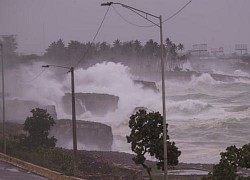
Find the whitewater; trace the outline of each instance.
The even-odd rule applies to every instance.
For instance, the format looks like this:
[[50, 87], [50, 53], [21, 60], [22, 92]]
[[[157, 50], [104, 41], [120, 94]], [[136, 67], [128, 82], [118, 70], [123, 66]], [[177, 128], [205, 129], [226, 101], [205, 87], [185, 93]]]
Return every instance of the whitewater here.
[[[236, 77], [233, 81], [227, 82], [216, 80], [211, 76], [211, 72], [204, 72], [197, 75], [191, 75], [190, 80], [184, 81], [170, 79], [166, 76], [166, 97], [167, 121], [170, 138], [171, 141], [175, 141], [176, 145], [181, 151], [180, 162], [191, 163], [217, 163], [220, 158], [220, 152], [225, 151], [225, 148], [231, 145], [235, 145], [239, 147], [245, 144], [249, 143], [250, 135], [249, 131], [250, 127], [250, 85], [249, 74], [238, 69], [230, 74]], [[105, 62], [94, 65], [86, 69], [75, 69], [75, 91], [87, 93], [104, 93], [119, 96], [118, 108], [113, 112], [109, 112], [103, 117], [96, 117], [89, 112], [87, 112], [76, 118], [82, 120], [100, 122], [111, 126], [114, 137], [112, 150], [132, 153], [125, 137], [131, 132], [128, 126], [129, 118], [137, 107], [144, 107], [151, 111], [158, 111], [162, 113], [162, 102], [160, 73], [159, 77], [154, 79], [159, 90], [159, 93], [149, 89], [144, 90], [141, 84], [135, 84], [133, 80], [152, 80], [149, 75], [144, 77], [137, 74], [132, 73], [130, 68], [120, 63]], [[28, 79], [40, 70], [41, 64], [33, 64], [31, 67], [23, 66], [16, 70], [8, 73], [8, 77], [12, 77], [15, 81], [8, 85], [9, 93], [16, 98], [21, 97], [26, 100], [39, 100], [40, 103], [55, 105], [58, 115], [58, 119], [63, 118], [72, 118], [62, 111], [61, 99], [65, 92], [70, 92], [70, 75], [62, 71], [55, 73], [54, 69], [49, 69], [40, 76], [39, 79], [30, 83], [24, 83], [23, 79]], [[70, 146], [71, 142], [65, 142], [65, 146]], [[80, 143], [78, 147], [83, 149]], [[190, 67], [191, 64], [185, 64]], [[229, 74], [224, 72], [225, 76]]]

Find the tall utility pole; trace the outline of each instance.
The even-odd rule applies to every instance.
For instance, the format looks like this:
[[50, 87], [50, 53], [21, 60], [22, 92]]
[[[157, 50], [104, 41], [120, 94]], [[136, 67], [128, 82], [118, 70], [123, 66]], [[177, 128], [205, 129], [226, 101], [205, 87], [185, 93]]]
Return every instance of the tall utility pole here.
[[3, 125], [2, 123], [3, 129], [2, 128], [3, 132], [3, 136], [4, 150], [4, 154], [6, 154], [6, 143], [5, 128], [5, 90], [4, 83], [5, 85], [4, 80], [4, 67], [3, 52], [3, 45], [4, 44], [0, 43], [1, 51], [1, 57], [2, 73], [2, 111]]
[[[101, 6], [110, 6], [114, 4], [115, 5], [121, 5], [121, 6], [130, 10], [134, 12], [138, 15], [142, 17], [148, 21], [152, 23], [156, 26], [160, 28], [160, 34], [161, 52], [161, 68], [162, 86], [162, 95], [163, 113], [163, 135], [164, 161], [164, 179], [167, 180], [168, 180], [167, 154], [167, 138], [166, 119], [166, 112], [165, 93], [165, 75], [163, 55], [163, 42], [162, 23], [162, 18], [161, 16], [157, 16], [141, 10], [135, 8], [121, 3], [108, 2], [106, 3], [102, 3]], [[159, 24], [155, 23], [146, 17], [150, 16], [159, 20]], [[144, 14], [145, 16], [141, 15]]]
[[73, 144], [74, 160], [74, 175], [76, 175], [78, 170], [77, 165], [77, 144], [76, 127], [76, 119], [75, 102], [75, 93], [74, 76], [74, 67], [72, 67], [70, 68], [71, 76], [71, 82], [72, 98], [72, 124], [73, 140]]
[[76, 126], [76, 118], [75, 101], [75, 93], [74, 76], [74, 67], [67, 67], [55, 65], [43, 65], [42, 67], [46, 68], [53, 67], [63, 68], [68, 69], [71, 74], [71, 85], [72, 101], [72, 126], [73, 142], [73, 152], [74, 158], [73, 156], [74, 165], [73, 169], [74, 171], [74, 175], [77, 175], [78, 170], [77, 161], [77, 143]]
[[167, 154], [167, 136], [166, 119], [166, 110], [165, 93], [165, 70], [163, 56], [163, 43], [162, 26], [162, 16], [159, 16], [160, 24], [160, 32], [161, 50], [161, 64], [162, 82], [162, 97], [163, 115], [163, 135], [164, 143], [163, 141], [164, 151], [164, 179], [167, 180], [168, 180], [168, 171]]
[[[3, 53], [4, 47], [3, 43], [0, 43], [1, 51], [1, 57], [2, 73], [2, 104], [3, 108], [2, 106], [3, 122], [3, 137], [4, 151], [5, 155], [7, 153], [6, 142], [6, 135], [5, 131], [6, 127], [5, 123], [6, 119], [6, 115], [5, 100], [5, 84], [4, 80], [5, 82], [4, 73], [4, 60]], [[14, 37], [18, 35], [2, 35], [1, 33], [0, 37]]]

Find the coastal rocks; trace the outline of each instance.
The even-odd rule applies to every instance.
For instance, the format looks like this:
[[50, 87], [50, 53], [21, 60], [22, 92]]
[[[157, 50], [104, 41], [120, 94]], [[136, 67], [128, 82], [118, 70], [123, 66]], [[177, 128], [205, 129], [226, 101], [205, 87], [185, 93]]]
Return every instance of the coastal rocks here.
[[[87, 121], [77, 120], [76, 127], [78, 145], [79, 149], [90, 150], [111, 150], [112, 142], [113, 144], [113, 139], [112, 130], [110, 126], [103, 124], [95, 122], [91, 122]], [[54, 125], [50, 131], [50, 136], [54, 136], [58, 141], [57, 142], [57, 146], [61, 147], [65, 147], [68, 148], [68, 146], [72, 147], [72, 120], [64, 119], [60, 120], [57, 120], [55, 125]]]
[[134, 80], [134, 83], [137, 84], [141, 84], [144, 90], [145, 89], [150, 89], [154, 91], [155, 92], [159, 92], [159, 90], [158, 90], [155, 82], [146, 81], [138, 80]]
[[[109, 112], [111, 112], [117, 110], [119, 97], [112, 95], [107, 94], [87, 93], [77, 93], [75, 94], [76, 104], [76, 114], [79, 115], [80, 115], [86, 112], [87, 111], [91, 112], [94, 115], [98, 116], [102, 116]], [[72, 100], [71, 93], [67, 93], [63, 96], [62, 101], [64, 110], [67, 114], [71, 114], [71, 102]]]
[[[6, 105], [5, 111], [7, 120], [16, 121], [25, 121], [26, 118], [31, 115], [30, 111], [35, 108], [38, 108], [47, 109], [47, 112], [55, 119], [57, 119], [57, 114], [56, 109], [54, 105], [50, 105], [44, 106], [34, 101], [23, 100], [17, 99], [7, 99], [6, 102], [5, 107]], [[0, 105], [1, 109], [0, 113], [2, 117], [2, 105]]]

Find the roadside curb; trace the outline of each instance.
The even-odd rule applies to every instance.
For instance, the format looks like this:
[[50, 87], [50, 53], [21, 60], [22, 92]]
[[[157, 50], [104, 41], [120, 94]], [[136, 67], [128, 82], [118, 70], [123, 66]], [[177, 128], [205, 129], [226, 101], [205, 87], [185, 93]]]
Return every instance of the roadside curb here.
[[54, 171], [51, 170], [43, 167], [38, 166], [28, 162], [26, 162], [22, 160], [6, 155], [2, 153], [0, 153], [0, 160], [11, 164], [22, 169], [24, 169], [33, 173], [40, 175], [49, 179], [62, 180], [83, 180], [83, 179], [75, 177], [69, 176], [67, 176], [61, 173]]

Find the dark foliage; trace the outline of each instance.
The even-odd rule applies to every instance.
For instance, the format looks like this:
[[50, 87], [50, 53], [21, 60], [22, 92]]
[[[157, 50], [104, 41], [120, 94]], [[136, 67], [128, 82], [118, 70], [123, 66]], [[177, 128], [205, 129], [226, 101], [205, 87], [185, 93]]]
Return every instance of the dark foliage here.
[[[163, 118], [159, 112], [152, 112], [148, 113], [144, 110], [140, 110], [134, 114], [130, 118], [129, 125], [131, 132], [129, 136], [126, 136], [128, 143], [131, 143], [131, 149], [137, 155], [133, 159], [134, 162], [143, 166], [147, 171], [151, 178], [151, 168], [145, 164], [146, 157], [144, 156], [147, 154], [154, 157], [158, 160], [157, 165], [158, 168], [164, 170], [164, 161], [163, 138]], [[169, 141], [169, 135], [166, 140], [167, 140], [168, 150], [167, 154], [168, 156], [168, 164], [173, 166], [178, 164], [178, 158], [181, 153], [175, 145], [175, 143]]]
[[226, 152], [222, 152], [221, 155], [220, 153], [221, 157], [219, 164], [216, 164], [213, 169], [213, 172], [208, 175], [208, 177], [202, 179], [205, 180], [226, 180], [224, 179], [230, 180], [234, 180], [237, 178], [242, 180], [246, 179], [250, 179], [250, 177], [238, 177], [237, 173], [237, 169], [240, 168], [250, 168], [250, 143], [245, 145], [241, 148], [236, 148], [238, 147], [234, 146], [227, 147]]
[[47, 113], [47, 110], [37, 108], [32, 110], [31, 109], [32, 115], [31, 117], [27, 117], [26, 121], [25, 121], [23, 130], [27, 132], [26, 142], [29, 147], [36, 148], [40, 146], [51, 147], [55, 147], [56, 139], [53, 137], [49, 138], [49, 133], [50, 127], [54, 125], [55, 123], [54, 119]]
[[[127, 65], [135, 64], [147, 67], [153, 64], [160, 64], [161, 48], [159, 44], [151, 39], [149, 40], [143, 46], [139, 40], [122, 42], [118, 39], [114, 41], [112, 45], [108, 44], [107, 42], [93, 43], [83, 43], [76, 41], [70, 41], [67, 47], [64, 43], [60, 38], [57, 42], [52, 42], [46, 50], [44, 57], [55, 63], [59, 63], [62, 65], [69, 65], [73, 66], [80, 61], [88, 64], [94, 63], [105, 60], [112, 61], [116, 62], [118, 60], [124, 64]], [[185, 47], [181, 44], [176, 45], [168, 37], [164, 46], [164, 57], [167, 57], [167, 65], [170, 70], [174, 70], [176, 68], [182, 68], [183, 64], [188, 57], [181, 52]]]

